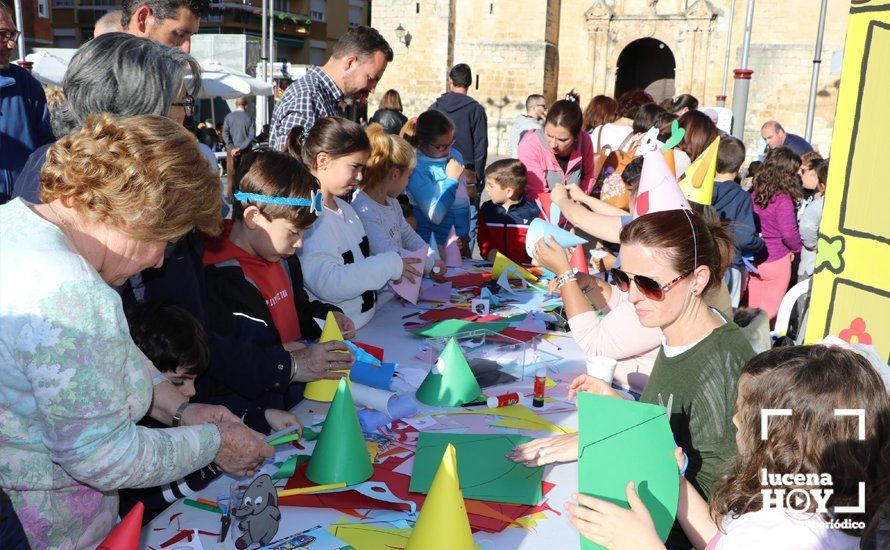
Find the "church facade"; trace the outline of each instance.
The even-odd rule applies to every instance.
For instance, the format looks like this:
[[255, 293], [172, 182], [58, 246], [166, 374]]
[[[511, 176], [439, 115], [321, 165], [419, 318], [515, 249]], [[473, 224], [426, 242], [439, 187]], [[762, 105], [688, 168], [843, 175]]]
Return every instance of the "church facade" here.
[[[702, 107], [717, 106], [724, 89], [725, 59], [729, 51], [726, 106], [732, 107], [733, 71], [740, 66], [747, 0], [373, 0], [372, 23], [391, 42], [396, 56], [378, 87], [377, 98], [390, 87], [400, 91], [407, 116], [416, 116], [446, 89], [448, 68], [457, 63], [468, 63], [474, 71], [474, 82], [470, 92], [488, 111], [491, 152], [504, 152], [506, 133], [529, 93], [543, 93], [551, 103], [573, 89], [582, 96], [582, 107], [596, 94], [615, 96], [634, 88], [646, 88], [657, 100], [686, 92], [698, 97]], [[804, 134], [820, 3], [816, 0], [762, 1], [756, 2], [748, 67], [753, 70], [746, 121], [745, 142], [750, 150], [757, 145], [761, 123], [774, 117], [791, 133]], [[829, 0], [819, 76], [813, 142], [823, 154], [829, 152], [849, 4], [846, 0]], [[368, 111], [373, 113], [375, 96]]]

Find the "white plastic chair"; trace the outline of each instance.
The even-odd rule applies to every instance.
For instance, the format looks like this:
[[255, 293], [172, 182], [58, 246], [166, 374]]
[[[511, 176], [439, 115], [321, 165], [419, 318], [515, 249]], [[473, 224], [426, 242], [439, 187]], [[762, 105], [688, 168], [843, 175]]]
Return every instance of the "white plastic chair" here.
[[807, 278], [797, 283], [787, 291], [781, 302], [776, 318], [774, 329], [771, 334], [774, 341], [786, 335], [789, 327], [790, 319], [793, 309], [799, 298], [809, 292], [811, 279]]

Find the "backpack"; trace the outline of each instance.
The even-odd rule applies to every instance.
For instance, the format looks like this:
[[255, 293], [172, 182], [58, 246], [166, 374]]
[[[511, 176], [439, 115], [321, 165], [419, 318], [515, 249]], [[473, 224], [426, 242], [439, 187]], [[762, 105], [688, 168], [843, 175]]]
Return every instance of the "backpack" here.
[[[626, 210], [629, 205], [629, 194], [620, 177], [626, 167], [636, 156], [636, 152], [639, 144], [632, 132], [625, 138], [615, 151], [608, 145], [600, 147], [602, 128], [597, 138], [597, 156], [601, 157], [601, 168], [592, 195], [607, 203]], [[633, 142], [627, 151], [622, 151], [629, 142]], [[603, 194], [604, 186], [606, 191], [605, 197]]]

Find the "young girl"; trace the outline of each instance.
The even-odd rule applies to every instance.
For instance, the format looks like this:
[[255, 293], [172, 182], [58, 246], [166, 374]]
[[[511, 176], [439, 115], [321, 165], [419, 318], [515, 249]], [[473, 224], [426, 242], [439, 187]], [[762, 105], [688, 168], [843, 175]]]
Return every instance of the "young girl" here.
[[[317, 219], [316, 208], [311, 199], [317, 188], [315, 180], [299, 161], [285, 154], [269, 150], [263, 150], [245, 156], [234, 179], [233, 217], [220, 237], [206, 239], [203, 259], [207, 284], [209, 323], [214, 332], [265, 348], [280, 346], [293, 351], [303, 346], [297, 340], [316, 340], [321, 334], [315, 318], [323, 319], [332, 311], [346, 334], [354, 332], [352, 321], [337, 308], [318, 301], [311, 301], [303, 288], [301, 266], [294, 254], [303, 234]], [[243, 416], [246, 424], [259, 431], [279, 430], [296, 419], [286, 411], [302, 399], [302, 385], [292, 383], [303, 380], [293, 362], [269, 371], [253, 368], [236, 373], [210, 371], [197, 385], [199, 401], [225, 405], [238, 416]], [[260, 384], [261, 391], [246, 390], [245, 376]]]
[[[453, 149], [455, 128], [449, 117], [437, 110], [429, 110], [407, 123], [403, 129], [401, 136], [417, 149], [417, 164], [409, 179], [407, 193], [412, 205], [417, 223], [416, 233], [427, 242], [431, 234], [435, 234], [437, 243], [444, 244], [453, 225], [462, 243], [469, 243], [470, 211], [462, 158], [459, 152]], [[468, 251], [464, 249], [464, 255], [468, 257]]]
[[805, 204], [800, 218], [799, 227], [802, 243], [800, 263], [797, 276], [801, 279], [812, 276], [815, 266], [819, 228], [821, 221], [829, 164], [828, 159], [823, 159], [816, 153], [816, 157], [811, 159], [800, 167], [800, 172], [803, 188], [813, 193], [812, 197]]
[[404, 277], [412, 281], [421, 276], [422, 265], [415, 265], [416, 259], [404, 259], [394, 250], [372, 256], [369, 241], [360, 218], [350, 204], [339, 198], [349, 192], [360, 181], [371, 149], [367, 135], [357, 123], [338, 117], [324, 117], [316, 122], [303, 144], [302, 157], [304, 163], [318, 180], [324, 202], [317, 223], [305, 234], [300, 255], [305, 277], [305, 286], [312, 296], [340, 308], [354, 321], [356, 328], [362, 328], [374, 315], [377, 292], [391, 280], [398, 280]]
[[[883, 500], [890, 491], [890, 400], [885, 386], [873, 366], [857, 352], [837, 347], [819, 345], [777, 348], [754, 357], [742, 368], [734, 418], [738, 451], [730, 467], [729, 476], [720, 482], [708, 504], [682, 476], [677, 519], [694, 547], [721, 550], [740, 548], [859, 549], [860, 538], [875, 533]], [[663, 548], [648, 513], [631, 482], [626, 491], [631, 510], [584, 495], [573, 495], [581, 506], [567, 503], [571, 521], [586, 538], [609, 548]], [[764, 502], [762, 490], [799, 491], [806, 496], [806, 509], [786, 511]], [[771, 417], [766, 438], [762, 437], [764, 409], [790, 409], [792, 415]], [[832, 491], [824, 509], [819, 509], [813, 490]], [[836, 507], [855, 507], [863, 505], [865, 511], [836, 513]], [[839, 409], [862, 411], [862, 416], [836, 414]], [[873, 547], [863, 540], [863, 547]]]
[[798, 170], [801, 164], [799, 156], [788, 148], [780, 147], [769, 152], [755, 177], [753, 194], [755, 221], [758, 223], [765, 246], [765, 257], [756, 258], [758, 272], [750, 277], [748, 286], [749, 298], [748, 307], [764, 309], [773, 324], [783, 297], [789, 286], [794, 255], [801, 252], [802, 242], [797, 223], [795, 200], [802, 198], [798, 185]]
[[[391, 251], [404, 254], [418, 249], [427, 244], [406, 221], [397, 197], [403, 193], [416, 164], [414, 149], [402, 138], [385, 132], [381, 125], [373, 123], [366, 130], [372, 148], [358, 191], [353, 198], [352, 205], [361, 220], [369, 239], [370, 252], [375, 255]], [[444, 280], [445, 270], [444, 262], [430, 255], [423, 270], [438, 280]]]

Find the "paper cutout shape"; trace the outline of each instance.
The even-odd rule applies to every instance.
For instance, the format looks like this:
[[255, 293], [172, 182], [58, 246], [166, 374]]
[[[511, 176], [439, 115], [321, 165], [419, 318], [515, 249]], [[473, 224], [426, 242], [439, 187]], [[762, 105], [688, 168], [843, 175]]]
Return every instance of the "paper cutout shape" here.
[[438, 245], [435, 238], [435, 234], [431, 233], [430, 237], [429, 246], [429, 251], [428, 255], [433, 257], [436, 262], [442, 258], [440, 254]]
[[357, 416], [350, 390], [345, 380], [341, 379], [306, 471], [306, 478], [317, 484], [324, 484], [342, 482], [352, 485], [366, 481], [374, 473]]
[[566, 427], [556, 425], [546, 420], [524, 405], [519, 404], [495, 409], [483, 409], [463, 411], [457, 411], [443, 414], [472, 414], [503, 417], [503, 419], [491, 424], [495, 426], [535, 431], [545, 431], [557, 433], [575, 433], [576, 430]]
[[491, 280], [492, 275], [488, 273], [466, 273], [449, 277], [448, 280], [452, 282], [454, 288], [480, 287]]
[[334, 536], [355, 548], [365, 550], [389, 550], [406, 547], [412, 529], [408, 528], [396, 529], [378, 527], [372, 524], [350, 523], [339, 523], [330, 526], [328, 529]]
[[[426, 500], [406, 546], [405, 550], [425, 550], [433, 548], [445, 548], [457, 550], [474, 550], [475, 547], [460, 486], [456, 453], [455, 448], [449, 444], [444, 450]], [[415, 458], [415, 468], [417, 463]]]
[[138, 550], [144, 511], [144, 506], [141, 502], [137, 502], [127, 515], [123, 518], [119, 524], [115, 526], [105, 539], [98, 545], [98, 550]]
[[478, 322], [449, 319], [426, 326], [409, 330], [413, 334], [429, 338], [442, 338], [451, 337], [474, 331], [483, 330], [498, 333], [509, 327], [509, 323], [505, 321], [501, 322]]
[[[518, 290], [520, 291], [528, 289], [528, 282], [516, 274], [516, 270], [511, 266], [508, 266], [501, 274], [497, 281], [498, 285], [509, 293], [512, 294], [516, 294]], [[514, 275], [516, 280], [518, 280], [520, 285], [518, 289], [513, 288], [510, 282], [510, 275]]]
[[639, 143], [636, 151], [638, 155], [645, 155], [659, 150], [662, 145], [658, 139], [659, 131], [657, 127], [652, 127], [645, 133]]
[[243, 533], [235, 542], [236, 548], [244, 549], [254, 544], [265, 546], [272, 542], [278, 531], [281, 515], [278, 505], [277, 490], [270, 476], [263, 474], [255, 478], [247, 488], [240, 503], [232, 503], [232, 514], [239, 528]]
[[429, 310], [418, 316], [418, 318], [424, 321], [441, 321], [450, 319], [469, 320], [474, 320], [477, 318], [477, 314], [470, 309], [461, 307], [449, 307], [447, 308]]
[[679, 125], [679, 121], [675, 119], [672, 123], [671, 128], [671, 135], [667, 142], [661, 148], [662, 152], [667, 152], [680, 144], [685, 136], [685, 129]]
[[422, 276], [414, 276], [414, 282], [409, 281], [408, 277], [403, 277], [397, 281], [389, 281], [389, 285], [395, 293], [412, 304], [416, 305], [418, 300], [421, 286], [423, 269], [429, 247], [425, 244], [422, 248], [402, 256], [406, 259], [412, 258], [420, 260], [412, 265]]
[[[381, 359], [367, 351], [362, 347], [353, 342], [348, 340], [343, 341], [353, 354], [355, 358], [354, 364], [363, 363], [375, 366], [380, 366], [382, 363]], [[366, 347], [370, 347], [365, 344], [361, 344]]]
[[309, 460], [309, 455], [294, 454], [286, 460], [278, 464], [278, 468], [276, 472], [272, 474], [271, 479], [290, 479], [294, 474], [297, 468], [298, 467]]
[[546, 328], [542, 326], [535, 320], [534, 315], [530, 313], [514, 328], [518, 330], [538, 334], [543, 334], [546, 330]]
[[543, 467], [526, 467], [507, 458], [514, 447], [531, 440], [530, 437], [513, 434], [462, 434], [431, 432], [420, 432], [414, 460], [410, 486], [412, 492], [426, 493], [430, 490], [435, 469], [440, 460], [441, 453], [448, 447], [453, 446], [464, 459], [458, 468], [458, 472], [465, 498], [497, 502], [535, 505], [542, 499], [542, 486]]
[[551, 201], [549, 212], [549, 216], [548, 221], [552, 224], [559, 225], [561, 217], [561, 210], [556, 202]]
[[450, 302], [453, 286], [452, 281], [448, 281], [441, 284], [434, 284], [428, 287], [423, 288], [420, 293], [420, 300], [435, 302], [441, 302], [445, 303]]
[[584, 253], [583, 246], [576, 246], [573, 251], [570, 263], [571, 267], [577, 272], [589, 274], [589, 264]]
[[353, 366], [350, 372], [350, 377], [353, 383], [360, 384], [371, 387], [385, 390], [389, 390], [397, 365], [394, 363], [383, 363], [378, 366], [362, 362], [356, 361]]
[[479, 299], [488, 300], [491, 307], [496, 307], [500, 305], [500, 298], [496, 295], [492, 294], [489, 288], [485, 287], [481, 287], [479, 293]]
[[417, 399], [423, 403], [435, 406], [457, 406], [477, 400], [482, 393], [481, 389], [460, 347], [452, 337], [438, 358], [435, 366], [430, 371], [416, 392]]
[[490, 311], [490, 299], [473, 299], [471, 303], [471, 308], [472, 312], [478, 315], [488, 315]]
[[521, 278], [530, 283], [536, 282], [538, 278], [526, 269], [511, 260], [499, 252], [497, 252], [493, 265], [491, 273], [491, 278], [497, 280], [505, 270], [512, 267], [514, 271], [511, 275], [515, 278]]
[[445, 245], [445, 263], [446, 267], [462, 267], [463, 262], [458, 244], [458, 239], [454, 226], [452, 226]]
[[535, 246], [540, 239], [550, 236], [563, 248], [567, 248], [587, 243], [587, 240], [555, 225], [539, 218], [536, 218], [529, 224], [526, 236], [525, 246], [526, 252], [530, 257], [533, 256]]
[[[634, 480], [639, 495], [649, 512], [662, 542], [666, 539], [676, 516], [679, 492], [677, 461], [674, 456], [675, 443], [664, 407], [581, 392], [578, 397], [579, 415], [579, 492], [629, 508], [626, 498], [626, 485]], [[581, 547], [585, 549], [600, 548], [581, 536]]]
[[712, 203], [718, 149], [720, 140], [719, 135], [711, 143], [690, 165], [678, 179], [679, 186], [688, 200], [704, 205], [708, 205]]
[[676, 175], [676, 164], [674, 150], [673, 149], [665, 151], [662, 151], [663, 156], [668, 167], [670, 171]]
[[663, 155], [659, 151], [645, 155], [639, 187], [632, 214], [634, 219], [651, 212], [656, 212], [681, 209], [690, 210], [689, 204], [676, 181], [676, 177], [666, 163]]
[[391, 419], [400, 418], [412, 414], [417, 408], [416, 404], [411, 396], [400, 395], [399, 393], [366, 386], [359, 384], [354, 384], [351, 388], [355, 403], [368, 408], [383, 412]]
[[[304, 398], [321, 402], [330, 402], [337, 390], [338, 384], [338, 380], [319, 380], [307, 383], [304, 392]], [[333, 341], [344, 341], [341, 330], [332, 312], [328, 312], [318, 343], [323, 343]], [[343, 374], [343, 376], [347, 376], [349, 371], [337, 371]]]

